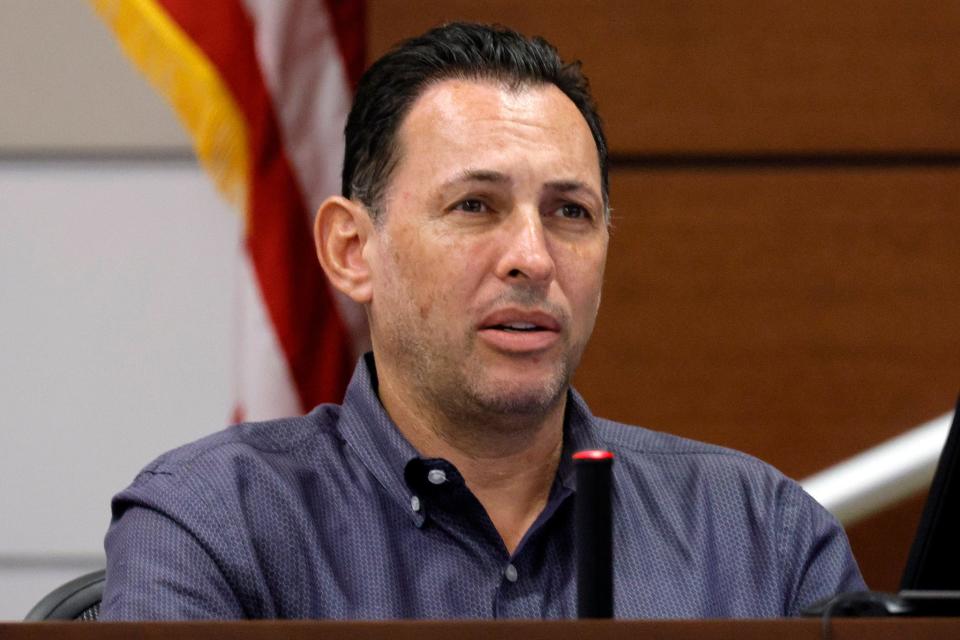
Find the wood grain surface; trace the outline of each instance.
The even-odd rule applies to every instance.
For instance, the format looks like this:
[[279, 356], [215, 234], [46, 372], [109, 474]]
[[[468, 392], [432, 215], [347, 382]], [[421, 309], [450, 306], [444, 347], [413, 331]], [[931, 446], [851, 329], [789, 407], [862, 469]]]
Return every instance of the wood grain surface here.
[[413, 3], [396, 0], [369, 0], [369, 54], [375, 58], [399, 40], [446, 21], [471, 20], [502, 23], [530, 35], [543, 35], [558, 47], [565, 59], [581, 59], [595, 91], [615, 154], [718, 153], [856, 153], [923, 152], [956, 153], [960, 147], [960, 83], [955, 81], [960, 61], [960, 2], [846, 1], [697, 2], [692, 0], [618, 1], [538, 0], [514, 1], [429, 0]]
[[[823, 637], [820, 619], [630, 620], [584, 620], [550, 621], [529, 620], [467, 621], [416, 620], [402, 621], [243, 621], [99, 623], [68, 622], [0, 623], [0, 638], [7, 640], [166, 640], [173, 638], [200, 640], [257, 640], [279, 638], [287, 640], [313, 640], [320, 637], [329, 640], [421, 640], [425, 638], [455, 637], [459, 640], [478, 640], [522, 638], [526, 640], [567, 640], [586, 638], [594, 640], [718, 640], [765, 640], [776, 637], [785, 640], [816, 640]], [[830, 626], [831, 636], [837, 640], [938, 640], [956, 637], [960, 631], [960, 621], [953, 619], [864, 618], [860, 619], [835, 619]]]
[[960, 377], [960, 170], [807, 168], [790, 170], [673, 170], [615, 173], [612, 180], [614, 225], [600, 318], [575, 383], [598, 414], [734, 447], [769, 460], [793, 477], [802, 477], [953, 408]]

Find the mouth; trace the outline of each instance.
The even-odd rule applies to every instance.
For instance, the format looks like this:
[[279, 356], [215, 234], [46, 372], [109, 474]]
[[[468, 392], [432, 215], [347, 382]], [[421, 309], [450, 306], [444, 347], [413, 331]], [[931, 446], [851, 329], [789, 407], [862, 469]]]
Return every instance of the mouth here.
[[539, 311], [509, 309], [495, 312], [487, 316], [478, 327], [480, 336], [491, 346], [500, 351], [515, 353], [523, 353], [541, 351], [555, 344], [559, 338], [562, 325], [553, 315]]
[[509, 332], [524, 333], [545, 331], [550, 332], [559, 332], [561, 328], [561, 322], [552, 314], [539, 310], [505, 309], [491, 313], [480, 322], [480, 330], [497, 330]]
[[510, 332], [517, 332], [521, 333], [543, 331], [547, 330], [545, 328], [532, 323], [516, 322], [518, 323], [498, 324], [488, 327], [489, 329], [500, 330]]

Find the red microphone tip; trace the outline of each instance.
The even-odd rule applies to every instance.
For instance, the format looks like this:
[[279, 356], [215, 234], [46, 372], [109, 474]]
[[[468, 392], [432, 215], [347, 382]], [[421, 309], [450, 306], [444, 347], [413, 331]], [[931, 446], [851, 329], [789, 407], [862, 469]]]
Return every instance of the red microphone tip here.
[[572, 457], [575, 460], [611, 460], [615, 457], [611, 452], [603, 450], [585, 450], [574, 453]]

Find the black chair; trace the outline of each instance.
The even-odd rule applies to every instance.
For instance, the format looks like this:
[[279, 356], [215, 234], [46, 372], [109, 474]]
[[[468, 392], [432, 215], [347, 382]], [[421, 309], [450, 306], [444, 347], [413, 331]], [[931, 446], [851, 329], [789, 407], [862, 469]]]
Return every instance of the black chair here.
[[104, 588], [105, 570], [99, 570], [76, 578], [57, 588], [42, 598], [30, 611], [24, 621], [96, 621], [99, 615], [100, 605]]

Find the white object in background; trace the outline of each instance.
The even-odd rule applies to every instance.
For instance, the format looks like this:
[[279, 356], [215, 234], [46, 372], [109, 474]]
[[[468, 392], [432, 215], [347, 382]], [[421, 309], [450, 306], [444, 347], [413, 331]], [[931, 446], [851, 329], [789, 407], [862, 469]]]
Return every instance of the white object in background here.
[[193, 160], [97, 159], [62, 161], [50, 159], [27, 161], [0, 160], [0, 403], [3, 407], [0, 438], [0, 619], [21, 619], [43, 594], [70, 578], [103, 566], [103, 536], [110, 521], [110, 497], [132, 481], [139, 469], [162, 452], [226, 426], [232, 404], [232, 344], [239, 221]]
[[901, 501], [927, 486], [932, 480], [940, 454], [948, 434], [953, 414], [948, 413], [803, 480], [801, 484], [806, 491], [839, 519], [843, 525], [848, 526]]

